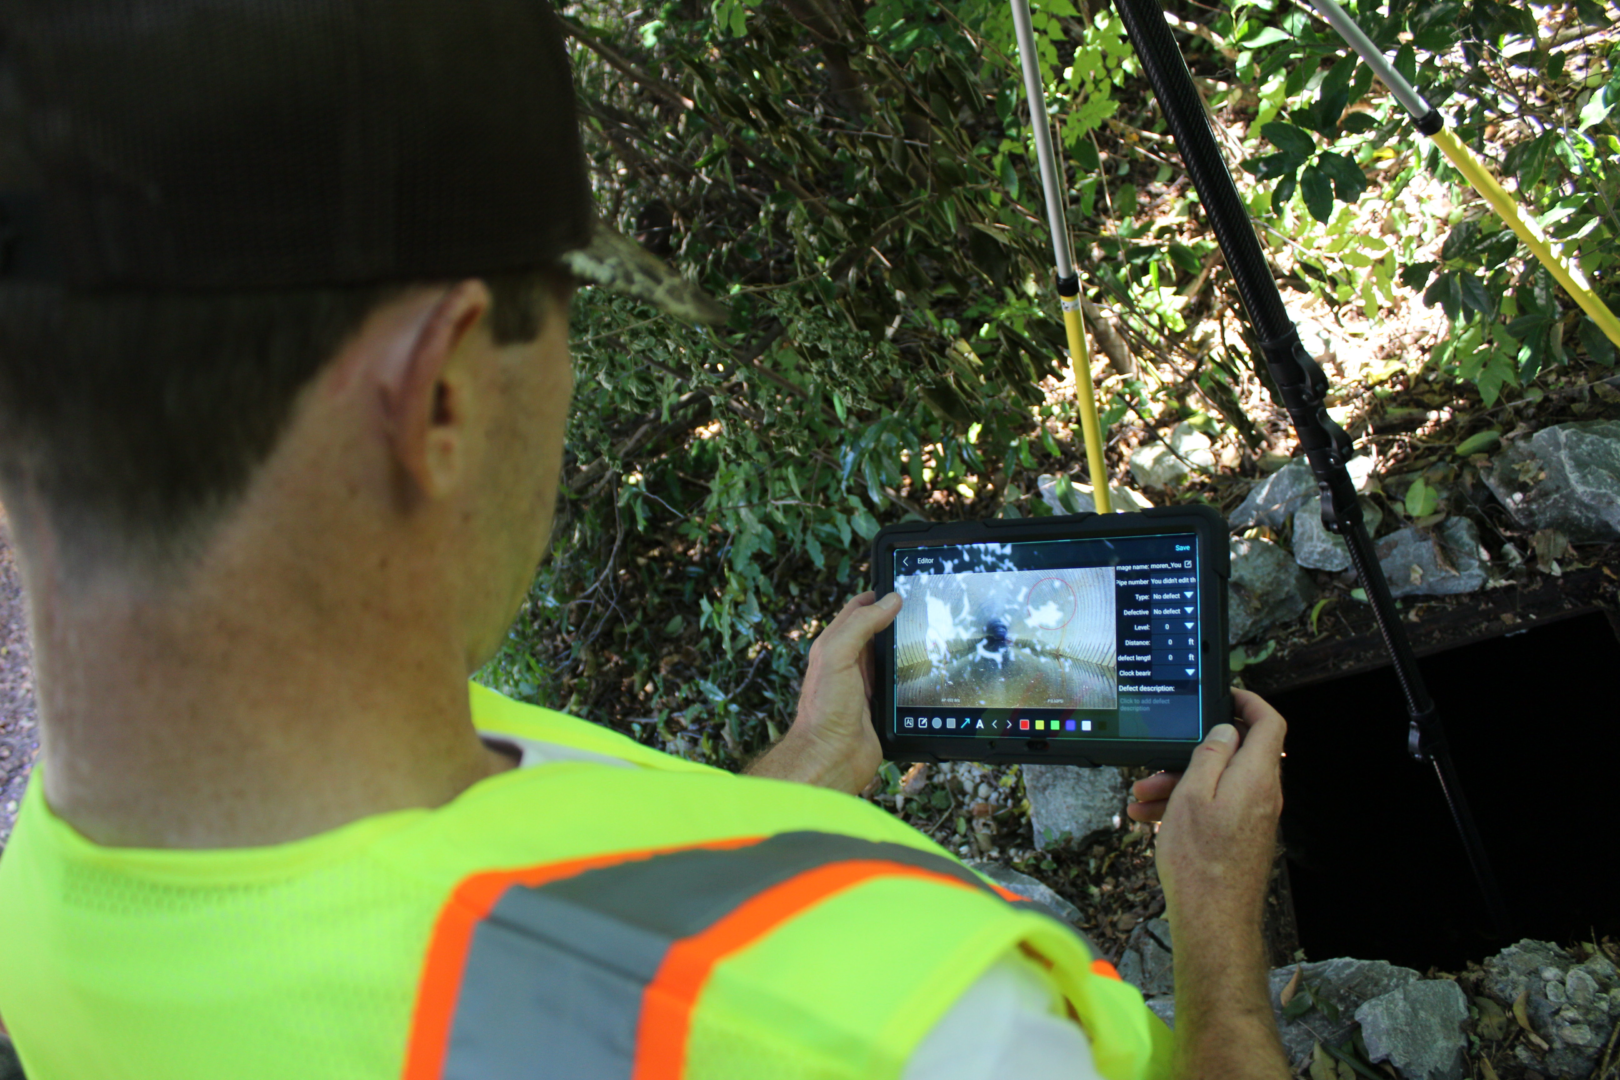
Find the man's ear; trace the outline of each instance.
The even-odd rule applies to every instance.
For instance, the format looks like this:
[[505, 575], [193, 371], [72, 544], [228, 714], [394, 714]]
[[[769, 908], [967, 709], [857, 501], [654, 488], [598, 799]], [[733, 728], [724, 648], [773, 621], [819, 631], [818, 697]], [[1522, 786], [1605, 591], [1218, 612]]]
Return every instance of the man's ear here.
[[477, 328], [491, 305], [491, 295], [482, 280], [468, 279], [447, 290], [430, 309], [414, 339], [384, 374], [382, 391], [391, 447], [395, 461], [415, 494], [436, 496], [453, 488], [465, 464], [468, 414], [474, 373], [467, 361], [474, 347]]

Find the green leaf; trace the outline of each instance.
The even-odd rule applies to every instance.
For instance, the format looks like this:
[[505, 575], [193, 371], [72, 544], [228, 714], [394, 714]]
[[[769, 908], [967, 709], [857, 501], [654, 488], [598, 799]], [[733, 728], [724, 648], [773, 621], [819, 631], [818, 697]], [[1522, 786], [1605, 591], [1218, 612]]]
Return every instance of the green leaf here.
[[1462, 294], [1457, 272], [1449, 271], [1439, 275], [1430, 285], [1424, 294], [1424, 302], [1429, 308], [1438, 305], [1443, 306], [1447, 319], [1454, 322], [1460, 317], [1462, 308]]
[[1192, 274], [1199, 274], [1202, 269], [1202, 263], [1198, 256], [1188, 247], [1179, 243], [1173, 243], [1169, 245], [1169, 256], [1178, 268]]
[[1290, 172], [1279, 180], [1273, 191], [1272, 202], [1272, 209], [1275, 213], [1292, 198], [1297, 188], [1298, 180], [1298, 172]]
[[1311, 611], [1309, 620], [1310, 624], [1311, 632], [1314, 635], [1318, 633], [1318, 624], [1320, 615], [1328, 604], [1332, 602], [1333, 597], [1322, 597], [1315, 602]]
[[1286, 152], [1278, 152], [1245, 162], [1244, 168], [1261, 181], [1286, 175], [1296, 170], [1305, 159], [1297, 155]]
[[1575, 8], [1582, 21], [1587, 25], [1598, 28], [1603, 28], [1610, 25], [1610, 21], [1602, 7], [1593, 0], [1575, 0]]
[[1333, 152], [1323, 152], [1318, 159], [1318, 167], [1332, 179], [1336, 198], [1340, 201], [1353, 204], [1369, 186], [1365, 174], [1349, 157]]
[[1438, 505], [1439, 493], [1419, 476], [1408, 490], [1405, 497], [1405, 508], [1410, 518], [1421, 518], [1433, 513]]
[[1496, 305], [1485, 284], [1475, 274], [1458, 272], [1456, 276], [1460, 290], [1462, 302], [1469, 309], [1488, 318], [1494, 317]]
[[1471, 435], [1455, 447], [1454, 452], [1457, 456], [1465, 457], [1478, 453], [1487, 453], [1497, 448], [1501, 443], [1501, 434], [1499, 428], [1491, 428]]
[[1095, 173], [1101, 168], [1101, 164], [1097, 148], [1090, 138], [1080, 138], [1074, 142], [1071, 152], [1072, 158], [1078, 170], [1084, 174]]
[[1580, 113], [1579, 129], [1583, 131], [1603, 122], [1614, 107], [1620, 103], [1620, 72], [1616, 74], [1605, 86], [1594, 92]]
[[1002, 157], [1000, 169], [1000, 177], [1003, 185], [1012, 199], [1017, 200], [1019, 196], [1020, 184], [1017, 172], [1010, 157]]
[[1379, 126], [1378, 122], [1371, 114], [1364, 112], [1352, 112], [1344, 117], [1340, 129], [1347, 134], [1361, 134], [1373, 130]]
[[683, 615], [677, 614], [668, 621], [664, 627], [663, 633], [667, 636], [672, 637], [680, 633], [686, 623]]
[[1616, 346], [1603, 332], [1591, 318], [1583, 317], [1580, 323], [1578, 332], [1579, 340], [1591, 359], [1610, 367], [1614, 366], [1616, 358]]
[[1400, 282], [1410, 289], [1417, 290], [1425, 286], [1438, 263], [1430, 260], [1411, 264], [1401, 270], [1399, 277]]
[[1313, 1006], [1313, 1000], [1309, 994], [1297, 994], [1282, 1010], [1284, 1018], [1290, 1020], [1296, 1019], [1310, 1010]]
[[1507, 333], [1517, 340], [1523, 341], [1531, 337], [1551, 322], [1551, 318], [1544, 312], [1534, 312], [1511, 320], [1505, 328]]
[[1549, 131], [1512, 147], [1503, 159], [1503, 172], [1517, 177], [1520, 191], [1528, 191], [1538, 185], [1543, 175], [1547, 158], [1557, 134]]
[[1271, 121], [1262, 127], [1262, 135], [1275, 145], [1284, 153], [1292, 155], [1302, 160], [1310, 157], [1316, 150], [1315, 140], [1308, 132], [1292, 124], [1281, 121]]
[[1411, 44], [1429, 53], [1445, 54], [1456, 44], [1457, 29], [1443, 21], [1439, 21], [1414, 34]]
[[851, 522], [855, 530], [866, 540], [871, 540], [879, 530], [878, 522], [863, 505], [852, 512]]
[[1493, 351], [1475, 380], [1483, 402], [1487, 408], [1494, 406], [1504, 384], [1517, 381], [1512, 357], [1501, 351]]
[[1471, 252], [1477, 243], [1479, 234], [1479, 224], [1472, 220], [1465, 220], [1457, 223], [1451, 230], [1442, 246], [1441, 257], [1444, 262], [1460, 258]]
[[1322, 223], [1328, 222], [1332, 216], [1333, 206], [1333, 192], [1331, 182], [1326, 174], [1314, 163], [1303, 168], [1300, 180], [1300, 189], [1307, 208], [1313, 218]]
[[1293, 40], [1291, 35], [1278, 27], [1264, 27], [1257, 33], [1245, 39], [1241, 43], [1245, 49], [1257, 49], [1283, 41]]

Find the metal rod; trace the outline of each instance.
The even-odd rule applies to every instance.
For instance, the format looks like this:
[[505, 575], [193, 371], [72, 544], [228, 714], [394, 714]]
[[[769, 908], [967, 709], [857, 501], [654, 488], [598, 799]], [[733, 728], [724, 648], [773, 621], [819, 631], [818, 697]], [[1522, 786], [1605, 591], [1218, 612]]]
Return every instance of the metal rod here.
[[1040, 72], [1027, 0], [1011, 0], [1011, 4], [1037, 155], [1038, 166], [1058, 275], [1061, 280], [1072, 277], [1074, 272], [1063, 207], [1064, 188], [1059, 185], [1044, 100], [1044, 90]]
[[1343, 537], [1391, 656], [1410, 719], [1409, 748], [1418, 759], [1433, 763], [1498, 936], [1512, 940], [1509, 914], [1449, 758], [1442, 725], [1430, 699], [1365, 526], [1360, 505], [1345, 463], [1354, 453], [1353, 441], [1325, 410], [1328, 379], [1302, 345], [1253, 230], [1252, 223], [1210, 129], [1206, 110], [1167, 26], [1159, 0], [1114, 0], [1194, 183], [1259, 340], [1257, 344], [1319, 486], [1324, 527]]
[[1434, 110], [1409, 81], [1399, 73], [1370, 39], [1334, 0], [1310, 0], [1311, 5], [1346, 40], [1373, 72], [1390, 90], [1415, 121], [1422, 121]]
[[1309, 0], [1317, 12], [1332, 25], [1410, 113], [1419, 131], [1432, 139], [1443, 154], [1525, 244], [1610, 340], [1620, 347], [1620, 321], [1592, 289], [1578, 263], [1564, 255], [1564, 245], [1552, 243], [1536, 220], [1525, 212], [1499, 184], [1469, 147], [1445, 127], [1445, 120], [1392, 65], [1353, 20], [1332, 0]]
[[1010, 0], [1036, 147], [1038, 165], [1058, 277], [1057, 287], [1063, 311], [1071, 366], [1096, 511], [1105, 515], [1112, 512], [1111, 494], [1105, 465], [1100, 423], [1090, 371], [1090, 358], [1083, 327], [1078, 275], [1073, 265], [1063, 208], [1065, 189], [1060, 183], [1044, 101], [1044, 93], [1027, 0]]

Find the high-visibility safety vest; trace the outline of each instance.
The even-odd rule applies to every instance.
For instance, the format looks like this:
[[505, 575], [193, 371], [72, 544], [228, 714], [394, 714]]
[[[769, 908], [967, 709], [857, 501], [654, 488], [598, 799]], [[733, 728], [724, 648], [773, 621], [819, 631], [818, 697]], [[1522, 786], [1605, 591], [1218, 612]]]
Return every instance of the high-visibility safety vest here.
[[441, 808], [381, 814], [305, 840], [268, 847], [205, 851], [104, 848], [90, 843], [48, 810], [37, 770], [0, 869], [0, 1009], [32, 1080], [283, 1080], [290, 1076], [369, 1080], [499, 1080], [518, 1076], [615, 1080], [892, 1078], [947, 1008], [996, 961], [1018, 950], [1041, 963], [1090, 1038], [1096, 1068], [1110, 1080], [1148, 1080], [1169, 1075], [1169, 1032], [1064, 923], [1008, 898], [902, 822], [855, 798], [802, 785], [736, 776], [659, 753], [598, 727], [473, 688], [474, 719], [481, 732], [551, 745], [553, 761], [484, 779]]

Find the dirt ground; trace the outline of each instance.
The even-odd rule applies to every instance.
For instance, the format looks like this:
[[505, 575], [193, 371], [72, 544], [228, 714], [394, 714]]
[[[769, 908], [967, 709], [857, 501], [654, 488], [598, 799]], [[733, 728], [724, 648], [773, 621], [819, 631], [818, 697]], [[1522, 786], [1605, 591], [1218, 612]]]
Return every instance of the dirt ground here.
[[33, 762], [38, 753], [38, 727], [30, 649], [20, 575], [10, 541], [9, 526], [3, 511], [0, 507], [0, 854], [8, 840]]

